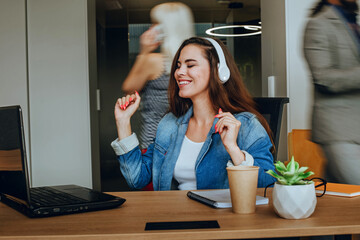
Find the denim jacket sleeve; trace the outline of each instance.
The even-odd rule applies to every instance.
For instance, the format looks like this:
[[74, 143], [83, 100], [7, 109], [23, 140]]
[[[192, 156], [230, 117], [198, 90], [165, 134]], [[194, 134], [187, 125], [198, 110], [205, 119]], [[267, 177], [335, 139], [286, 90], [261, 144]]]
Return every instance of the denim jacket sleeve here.
[[258, 187], [265, 187], [270, 184], [277, 180], [265, 172], [270, 169], [275, 171], [275, 166], [274, 166], [272, 153], [270, 151], [272, 144], [270, 138], [267, 133], [265, 129], [254, 115], [250, 114], [246, 114], [247, 119], [237, 119], [241, 121], [240, 133], [238, 133], [242, 136], [238, 138], [240, 149], [245, 151], [249, 153], [254, 159], [254, 166], [259, 166]]
[[152, 178], [152, 157], [154, 148], [154, 144], [150, 144], [145, 154], [142, 154], [139, 145], [130, 151], [122, 155], [116, 156], [120, 164], [120, 169], [123, 175], [126, 180], [129, 187], [133, 189], [141, 189], [151, 182]]

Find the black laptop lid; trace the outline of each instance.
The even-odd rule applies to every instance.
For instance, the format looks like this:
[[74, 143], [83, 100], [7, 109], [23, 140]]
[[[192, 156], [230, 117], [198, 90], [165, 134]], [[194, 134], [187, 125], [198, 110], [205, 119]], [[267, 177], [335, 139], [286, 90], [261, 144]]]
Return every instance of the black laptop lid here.
[[23, 137], [22, 115], [20, 106], [12, 106], [8, 107], [0, 107], [0, 191], [1, 193], [10, 195], [28, 202], [27, 181], [26, 177], [27, 173], [26, 164], [22, 161], [26, 161], [25, 151]]

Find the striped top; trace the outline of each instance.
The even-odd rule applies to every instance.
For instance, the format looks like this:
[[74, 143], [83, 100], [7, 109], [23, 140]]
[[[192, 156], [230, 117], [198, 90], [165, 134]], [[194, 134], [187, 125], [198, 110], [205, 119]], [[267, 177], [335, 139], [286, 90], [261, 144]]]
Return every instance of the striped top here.
[[144, 87], [141, 92], [141, 99], [140, 112], [141, 118], [140, 137], [140, 145], [141, 149], [147, 148], [149, 144], [153, 142], [156, 132], [158, 124], [162, 118], [167, 112], [169, 108], [168, 98], [167, 94], [169, 78], [169, 75], [163, 72], [159, 77], [153, 80], [148, 81]]

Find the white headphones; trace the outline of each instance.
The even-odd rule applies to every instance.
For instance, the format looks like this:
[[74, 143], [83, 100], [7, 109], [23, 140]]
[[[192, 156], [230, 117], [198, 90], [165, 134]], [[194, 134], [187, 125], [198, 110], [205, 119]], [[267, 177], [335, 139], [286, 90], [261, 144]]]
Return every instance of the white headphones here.
[[230, 71], [226, 63], [225, 57], [223, 51], [221, 47], [214, 39], [210, 38], [203, 38], [209, 41], [214, 47], [217, 53], [219, 60], [218, 69], [218, 73], [220, 80], [223, 84], [228, 81], [228, 80], [230, 77]]

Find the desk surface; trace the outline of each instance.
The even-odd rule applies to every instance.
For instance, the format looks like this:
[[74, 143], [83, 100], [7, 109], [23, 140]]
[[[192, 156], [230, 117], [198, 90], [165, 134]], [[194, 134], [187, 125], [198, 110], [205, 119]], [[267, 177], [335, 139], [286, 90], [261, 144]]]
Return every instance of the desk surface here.
[[[186, 195], [186, 191], [167, 191], [163, 192], [121, 192], [112, 194], [126, 198], [126, 202], [120, 207], [115, 209], [45, 218], [30, 219], [0, 202], [0, 239], [7, 238], [12, 239], [16, 238], [27, 239], [62, 239], [67, 238], [80, 239], [199, 239], [254, 238], [329, 235], [352, 234], [360, 234], [360, 197], [350, 198], [327, 196], [318, 199], [316, 210], [310, 218], [301, 220], [288, 220], [277, 217], [272, 208], [272, 204], [257, 206], [255, 214], [243, 215], [234, 214], [230, 209], [214, 209], [190, 199]], [[146, 222], [187, 221], [195, 221], [198, 220], [217, 220], [221, 229], [205, 229], [154, 231], [144, 231]], [[258, 189], [260, 195], [263, 189]]]

